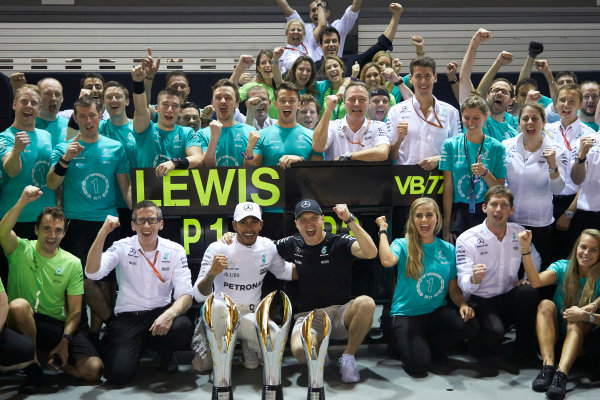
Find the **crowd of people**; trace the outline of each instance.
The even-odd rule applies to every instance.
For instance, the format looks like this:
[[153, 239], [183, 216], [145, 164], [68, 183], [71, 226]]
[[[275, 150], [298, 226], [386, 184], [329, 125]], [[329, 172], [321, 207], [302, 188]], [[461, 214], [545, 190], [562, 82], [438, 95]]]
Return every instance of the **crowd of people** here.
[[[333, 339], [348, 340], [339, 363], [343, 383], [359, 382], [360, 374], [354, 356], [372, 326], [375, 303], [367, 294], [352, 298], [350, 268], [354, 259], [378, 259], [383, 267], [396, 267], [397, 279], [391, 305], [390, 356], [402, 360], [408, 373], [419, 376], [444, 359], [448, 348], [467, 343], [470, 355], [491, 362], [500, 358], [505, 333], [515, 326], [514, 356], [521, 366], [543, 365], [531, 387], [553, 399], [564, 399], [569, 370], [584, 347], [589, 354], [598, 354], [600, 287], [600, 85], [594, 81], [579, 82], [574, 71], [551, 73], [548, 61], [539, 59], [544, 44], [531, 42], [517, 83], [494, 75], [514, 58], [510, 52], [502, 51], [476, 88], [470, 80], [479, 44], [493, 38], [485, 28], [474, 33], [461, 64], [453, 61], [446, 65], [447, 78], [461, 110], [433, 95], [438, 75], [436, 61], [425, 55], [425, 41], [417, 35], [410, 38], [417, 51], [405, 76], [401, 76], [402, 63], [390, 54], [403, 6], [390, 3], [391, 20], [376, 42], [365, 52], [343, 57], [344, 40], [359, 16], [362, 0], [354, 0], [340, 19], [330, 23], [327, 1], [312, 0], [308, 24], [283, 0], [276, 0], [287, 20], [284, 46], [241, 57], [231, 76], [213, 83], [211, 104], [202, 108], [187, 99], [191, 92], [189, 77], [182, 71], [171, 71], [152, 105], [152, 83], [161, 63], [150, 51], [131, 72], [131, 82], [105, 81], [99, 73], [88, 73], [81, 79], [81, 92], [71, 110], [62, 110], [63, 85], [51, 76], [30, 85], [24, 73], [12, 73], [14, 123], [0, 135], [2, 190], [0, 197], [0, 243], [4, 252], [0, 265], [7, 291], [0, 281], [0, 369], [25, 369], [24, 393], [34, 393], [42, 386], [43, 364], [93, 383], [101, 378], [120, 386], [133, 380], [142, 350], [147, 344], [158, 351], [162, 371], [177, 372], [174, 350], [194, 349], [194, 369], [208, 371], [213, 365], [200, 323], [195, 328], [187, 313], [195, 298], [200, 303], [212, 292], [229, 294], [241, 312], [240, 334], [245, 367], [258, 368], [261, 356], [253, 321], [267, 270], [279, 279], [299, 281], [290, 350], [300, 362], [306, 362], [300, 335], [303, 319], [312, 309], [325, 309], [331, 321]], [[207, 167], [276, 166], [286, 169], [299, 162], [322, 161], [381, 161], [443, 171], [444, 185], [441, 205], [426, 197], [414, 201], [408, 213], [404, 237], [390, 241], [386, 216], [374, 221], [380, 229], [376, 241], [358, 224], [346, 204], [337, 204], [332, 211], [352, 230], [354, 236], [325, 232], [323, 211], [316, 201], [308, 198], [295, 205], [296, 234], [282, 238], [280, 209], [262, 209], [254, 203], [239, 203], [233, 216], [233, 232], [207, 248], [197, 280], [193, 285], [183, 246], [158, 235], [164, 224], [161, 209], [150, 200], [132, 204], [130, 169], [153, 167], [158, 178], [174, 170]], [[550, 97], [543, 96], [531, 74], [534, 64], [547, 80]], [[555, 343], [563, 341], [560, 359], [555, 361]], [[132, 98], [135, 111], [131, 119], [125, 112]], [[245, 72], [255, 63], [255, 77]], [[592, 331], [596, 339], [583, 341]], [[238, 108], [245, 101], [246, 115]]]

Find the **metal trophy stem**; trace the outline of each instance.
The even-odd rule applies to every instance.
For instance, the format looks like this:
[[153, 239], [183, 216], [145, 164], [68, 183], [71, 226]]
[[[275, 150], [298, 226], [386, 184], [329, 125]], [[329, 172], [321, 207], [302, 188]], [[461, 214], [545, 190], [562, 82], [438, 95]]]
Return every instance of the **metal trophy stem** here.
[[270, 321], [269, 314], [271, 303], [278, 291], [273, 291], [263, 299], [257, 308], [255, 325], [258, 337], [264, 364], [263, 371], [263, 387], [262, 400], [283, 400], [283, 394], [281, 382], [281, 364], [289, 330], [292, 313], [291, 305], [288, 296], [283, 292], [279, 290], [283, 303], [283, 324], [279, 328], [274, 322]]
[[223, 300], [216, 299], [213, 292], [208, 298], [204, 304], [201, 315], [213, 362], [213, 383], [212, 400], [233, 400], [233, 393], [231, 383], [231, 367], [233, 355], [236, 343], [237, 331], [239, 324], [239, 312], [232, 299], [222, 292]]
[[[307, 400], [324, 400], [325, 396], [323, 379], [324, 373], [324, 365], [327, 354], [329, 339], [331, 331], [331, 323], [327, 314], [321, 309], [311, 311], [306, 317], [302, 325], [301, 335], [303, 347], [307, 361], [309, 381], [308, 393]], [[313, 320], [317, 313], [321, 313], [323, 320], [323, 325], [322, 340], [320, 344], [314, 343], [313, 339], [312, 330]], [[317, 335], [321, 334], [317, 331]]]

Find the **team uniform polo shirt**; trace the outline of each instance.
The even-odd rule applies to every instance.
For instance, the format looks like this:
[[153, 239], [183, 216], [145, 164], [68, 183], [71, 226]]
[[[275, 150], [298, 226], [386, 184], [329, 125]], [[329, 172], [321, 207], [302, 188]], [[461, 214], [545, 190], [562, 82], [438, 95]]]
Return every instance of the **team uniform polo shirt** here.
[[[426, 158], [441, 154], [444, 141], [449, 138], [457, 135], [461, 132], [460, 127], [460, 119], [458, 110], [449, 104], [435, 98], [434, 112], [430, 113], [426, 122], [423, 118], [419, 103], [415, 96], [390, 108], [387, 118], [391, 135], [390, 140], [393, 144], [397, 138], [397, 124], [404, 120], [408, 121], [408, 132], [399, 149], [397, 157], [394, 157], [400, 165], [416, 164]], [[440, 128], [431, 124], [439, 125], [434, 115], [437, 115], [442, 127]]]
[[[506, 233], [501, 241], [488, 229], [486, 219], [483, 223], [468, 230], [459, 236], [456, 243], [456, 261], [458, 276], [458, 284], [467, 299], [473, 294], [484, 298], [491, 298], [508, 292], [519, 282], [518, 273], [522, 260], [522, 253], [517, 234], [525, 229], [522, 226], [511, 222], [507, 223]], [[473, 273], [473, 267], [477, 264], [485, 264], [487, 268], [482, 282], [474, 285], [470, 280]], [[541, 257], [532, 243], [531, 253], [534, 264], [539, 272], [541, 262]]]
[[[439, 170], [452, 172], [453, 176], [454, 189], [453, 202], [469, 204], [471, 184], [471, 165], [477, 162], [480, 147], [481, 153], [482, 162], [496, 178], [506, 178], [506, 169], [504, 165], [504, 156], [505, 150], [501, 143], [495, 139], [486, 136], [483, 143], [472, 143], [466, 139], [466, 134], [462, 134], [448, 139], [444, 142], [439, 166]], [[475, 183], [473, 191], [476, 197], [476, 203], [480, 203], [484, 201], [485, 194], [488, 188], [487, 184], [482, 177]], [[465, 143], [469, 154], [465, 154]]]
[[[115, 174], [125, 174], [129, 172], [129, 166], [124, 149], [122, 144], [116, 141], [101, 135], [95, 143], [78, 142], [85, 148], [82, 152], [70, 161], [63, 183], [63, 210], [68, 219], [76, 219], [88, 221], [104, 221], [107, 215], [117, 216], [115, 192], [119, 186]], [[52, 154], [51, 162], [52, 166], [64, 155], [71, 141], [58, 144]]]
[[[130, 169], [137, 168], [136, 149], [137, 145], [136, 144], [135, 133], [133, 129], [133, 121], [131, 120], [125, 125], [118, 126], [112, 123], [110, 119], [99, 122], [99, 133], [109, 138], [120, 142], [123, 146], [126, 154]], [[116, 188], [117, 208], [126, 208], [128, 207], [122, 196], [120, 189], [117, 184]]]
[[428, 314], [440, 307], [446, 305], [446, 296], [448, 292], [449, 282], [457, 277], [455, 257], [455, 249], [453, 245], [438, 238], [432, 244], [422, 244], [423, 254], [422, 260], [423, 266], [422, 273], [418, 280], [406, 275], [406, 266], [408, 254], [407, 240], [403, 238], [394, 240], [390, 246], [392, 253], [398, 257], [397, 269], [398, 267], [397, 282], [391, 307], [390, 315], [414, 316]]
[[495, 120], [489, 115], [482, 128], [483, 133], [501, 142], [516, 136], [518, 133], [518, 129], [515, 129], [505, 118], [505, 122], [499, 122]]
[[388, 125], [383, 122], [365, 118], [362, 125], [357, 132], [352, 131], [347, 122], [347, 118], [329, 121], [327, 144], [328, 148], [325, 152], [325, 161], [333, 160], [342, 155], [348, 152], [353, 152], [372, 148], [382, 144], [390, 145], [389, 130]]
[[84, 294], [83, 281], [83, 270], [80, 259], [60, 248], [54, 257], [48, 258], [41, 255], [36, 248], [37, 240], [30, 240], [19, 238], [16, 250], [8, 256], [9, 273], [7, 284], [7, 294], [9, 302], [18, 298], [23, 298], [28, 301], [35, 312], [49, 316], [60, 321], [65, 321], [69, 310], [65, 310], [66, 295], [80, 295]]
[[[507, 140], [502, 143], [506, 149], [506, 166], [507, 184], [514, 196], [514, 204], [515, 210], [510, 220], [526, 226], [539, 227], [549, 226], [554, 220], [553, 215], [553, 195], [558, 195], [564, 189], [568, 160], [566, 150], [542, 132], [543, 140], [539, 149], [531, 153], [525, 150], [523, 142], [523, 132], [514, 138]], [[553, 147], [556, 153], [556, 163], [560, 176], [555, 179], [550, 179], [548, 170], [549, 166], [543, 152], [546, 147]]]
[[200, 140], [198, 135], [192, 128], [175, 125], [174, 130], [168, 131], [160, 129], [156, 123], [150, 122], [147, 128], [141, 133], [133, 134], [138, 147], [136, 159], [138, 168], [154, 168], [164, 162], [168, 161], [172, 158], [181, 158], [186, 157], [186, 149], [193, 146], [201, 146]]
[[[567, 325], [562, 315], [562, 311], [565, 309], [564, 300], [563, 284], [565, 280], [570, 260], [564, 259], [563, 260], [559, 260], [550, 265], [547, 270], [555, 271], [557, 288], [553, 298], [553, 301], [556, 305], [559, 328], [562, 334], [566, 334], [566, 327]], [[592, 300], [600, 297], [600, 280], [597, 280], [594, 293], [592, 296]], [[580, 279], [580, 291], [577, 297], [576, 303], [580, 301], [581, 292], [585, 285], [588, 278], [584, 277]]]
[[[577, 209], [587, 211], [600, 212], [600, 134], [594, 132], [592, 135], [586, 134], [585, 137], [593, 137], [595, 140], [586, 157], [586, 175], [585, 179], [581, 185], [581, 191], [577, 203]], [[571, 168], [577, 161], [581, 137], [575, 143], [573, 149], [573, 154], [570, 163]]]
[[[336, 20], [329, 25], [333, 27], [339, 32], [340, 38], [340, 47], [337, 55], [342, 58], [344, 47], [345, 39], [347, 35], [352, 29], [358, 17], [359, 12], [353, 12], [350, 5], [345, 11], [341, 19]], [[308, 23], [304, 22], [305, 32], [303, 43], [307, 48], [311, 57], [315, 62], [319, 60], [323, 57], [323, 53], [313, 34], [314, 28], [314, 24], [311, 22]], [[290, 16], [286, 17], [286, 22], [294, 19], [303, 20], [295, 10]]]
[[[544, 125], [549, 135], [553, 140], [567, 150], [566, 154], [568, 159], [571, 159], [572, 155], [575, 154], [572, 150], [577, 139], [583, 136], [590, 136], [595, 132], [590, 128], [581, 122], [579, 118], [566, 128], [563, 127], [560, 121]], [[576, 194], [579, 189], [579, 185], [575, 185], [572, 181], [570, 175], [570, 168], [568, 168], [565, 178], [565, 186], [560, 195], [571, 195]]]
[[[244, 124], [238, 123], [230, 127], [223, 127], [217, 144], [216, 155], [216, 166], [228, 166], [226, 167], [242, 166], [244, 159], [242, 153], [245, 153], [249, 136], [249, 132], [253, 131], [254, 127]], [[199, 130], [202, 150], [206, 153], [211, 135], [210, 126]]]
[[313, 246], [306, 244], [300, 234], [296, 233], [292, 236], [281, 239], [276, 242], [277, 249], [280, 255], [287, 261], [295, 264], [299, 285], [299, 309], [293, 313], [305, 312], [334, 305], [342, 305], [351, 300], [351, 268], [354, 257], [351, 252], [351, 248], [356, 239], [346, 234], [336, 234], [326, 233], [325, 239], [320, 243]]
[[255, 147], [254, 153], [263, 156], [263, 165], [268, 166], [274, 166], [278, 164], [281, 157], [285, 155], [295, 155], [300, 156], [309, 161], [312, 154], [320, 155], [312, 150], [313, 131], [306, 128], [298, 124], [292, 128], [283, 128], [277, 125], [273, 125], [260, 131], [260, 138]]
[[52, 142], [52, 147], [55, 147], [57, 144], [65, 141], [68, 127], [68, 122], [69, 120], [59, 115], [58, 114], [56, 119], [52, 121], [45, 120], [39, 117], [40, 116], [36, 117], [35, 128], [45, 130], [51, 134]]
[[282, 76], [290, 69], [298, 57], [303, 56], [308, 56], [313, 59], [314, 59], [307, 46], [303, 42], [299, 45], [295, 46], [288, 43], [284, 47], [284, 51], [282, 55], [279, 60], [279, 65]]
[[[85, 273], [89, 279], [98, 280], [106, 276], [115, 268], [119, 290], [114, 311], [117, 315], [122, 312], [147, 311], [166, 306], [172, 304], [171, 297], [176, 300], [185, 295], [192, 296], [191, 277], [184, 248], [179, 244], [158, 236], [157, 250], [144, 253], [138, 239], [138, 235], [118, 240], [102, 255], [100, 269], [94, 274]], [[146, 258], [152, 262], [156, 259], [155, 268], [165, 282], [163, 283], [155, 273]]]
[[513, 115], [507, 112], [505, 112], [504, 117], [506, 122], [513, 127], [515, 131], [519, 132], [520, 130], [518, 116]]
[[[2, 194], [0, 198], [0, 212], [2, 216], [12, 208], [21, 196], [23, 189], [30, 184], [43, 190], [41, 198], [26, 205], [18, 218], [17, 222], [35, 222], [38, 216], [45, 207], [57, 206], [54, 191], [48, 188], [46, 182], [46, 177], [51, 165], [50, 160], [52, 153], [52, 140], [49, 132], [37, 128], [33, 131], [27, 131], [30, 142], [20, 154], [22, 168], [20, 173], [14, 177], [10, 177], [2, 168]], [[0, 135], [0, 159], [13, 150], [16, 133], [22, 131], [11, 126]]]
[[584, 124], [592, 129], [597, 132], [600, 130], [600, 126], [594, 122], [586, 122], [582, 121]]
[[198, 277], [194, 287], [194, 296], [197, 301], [202, 301], [207, 297], [200, 293], [197, 287], [200, 282], [209, 272], [215, 255], [219, 254], [227, 256], [227, 268], [215, 277], [213, 283], [213, 293], [223, 292], [233, 299], [236, 304], [249, 305], [252, 312], [261, 300], [261, 288], [265, 276], [268, 270], [279, 279], [291, 281], [293, 265], [287, 262], [278, 254], [276, 246], [270, 239], [259, 236], [253, 245], [246, 246], [238, 242], [235, 236], [231, 245], [218, 242], [211, 243], [205, 252]]

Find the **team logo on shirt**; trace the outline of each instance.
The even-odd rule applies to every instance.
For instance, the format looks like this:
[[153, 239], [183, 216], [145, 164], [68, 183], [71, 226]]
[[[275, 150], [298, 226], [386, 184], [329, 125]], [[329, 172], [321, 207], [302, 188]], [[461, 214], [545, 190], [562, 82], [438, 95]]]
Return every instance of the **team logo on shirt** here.
[[476, 248], [488, 247], [487, 246], [487, 244], [486, 244], [484, 239], [482, 238], [478, 238]]
[[94, 200], [98, 200], [103, 198], [107, 196], [110, 186], [109, 181], [103, 174], [97, 173], [93, 173], [86, 176], [82, 183], [82, 188], [84, 195], [90, 199]]
[[163, 256], [163, 261], [164, 261], [168, 260], [169, 256], [169, 254], [167, 251]]
[[321, 255], [326, 255], [327, 251], [327, 246], [323, 246], [321, 250]]
[[[128, 256], [135, 256], [136, 254], [136, 252], [134, 248], [130, 248], [129, 253], [128, 251]], [[113, 248], [112, 246], [111, 249]]]
[[168, 161], [170, 161], [170, 158], [165, 155], [161, 154], [159, 154], [154, 158], [153, 163], [153, 167], [155, 168], [162, 163]]
[[444, 281], [439, 273], [429, 272], [422, 275], [416, 285], [417, 293], [422, 297], [426, 299], [432, 299], [438, 296], [443, 292], [445, 285]]
[[47, 188], [46, 180], [46, 176], [50, 168], [50, 163], [47, 161], [37, 161], [34, 165], [31, 172], [31, 177], [33, 184], [41, 189]]
[[266, 253], [263, 253], [262, 256], [262, 264], [266, 264]]
[[59, 267], [56, 271], [57, 274], [61, 274], [63, 269], [62, 265], [61, 267]]

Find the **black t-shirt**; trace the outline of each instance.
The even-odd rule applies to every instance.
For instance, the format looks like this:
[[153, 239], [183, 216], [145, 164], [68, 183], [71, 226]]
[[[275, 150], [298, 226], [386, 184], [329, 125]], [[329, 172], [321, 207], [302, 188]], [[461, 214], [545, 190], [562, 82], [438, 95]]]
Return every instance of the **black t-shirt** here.
[[276, 242], [277, 249], [281, 257], [287, 261], [295, 264], [298, 276], [300, 303], [298, 312], [303, 312], [334, 305], [342, 305], [351, 300], [351, 268], [354, 257], [351, 252], [351, 246], [357, 240], [348, 234], [336, 234], [326, 233], [325, 239], [317, 245], [312, 246], [307, 245], [300, 234], [296, 233], [292, 236], [281, 239]]

